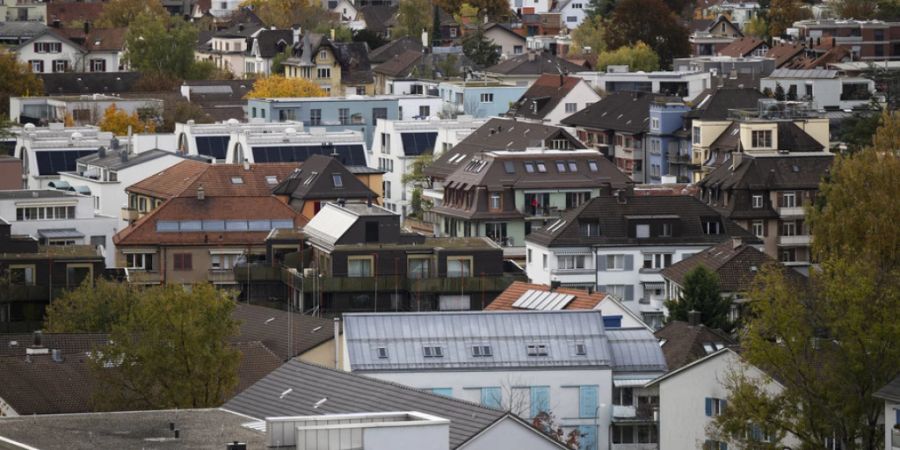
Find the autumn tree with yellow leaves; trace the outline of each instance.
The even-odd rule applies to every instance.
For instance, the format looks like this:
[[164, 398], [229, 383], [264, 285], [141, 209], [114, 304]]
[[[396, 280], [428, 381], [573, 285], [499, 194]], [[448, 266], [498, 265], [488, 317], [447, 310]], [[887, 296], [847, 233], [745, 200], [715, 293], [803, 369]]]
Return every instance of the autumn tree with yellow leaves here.
[[253, 89], [246, 96], [246, 98], [267, 98], [290, 97], [323, 97], [329, 95], [320, 87], [311, 81], [301, 78], [287, 78], [283, 76], [274, 75], [264, 78], [256, 79]]
[[100, 130], [111, 132], [117, 135], [127, 135], [130, 126], [133, 133], [154, 133], [157, 125], [151, 120], [142, 120], [136, 112], [129, 114], [125, 111], [118, 108], [114, 102], [105, 111], [102, 119], [99, 124]]

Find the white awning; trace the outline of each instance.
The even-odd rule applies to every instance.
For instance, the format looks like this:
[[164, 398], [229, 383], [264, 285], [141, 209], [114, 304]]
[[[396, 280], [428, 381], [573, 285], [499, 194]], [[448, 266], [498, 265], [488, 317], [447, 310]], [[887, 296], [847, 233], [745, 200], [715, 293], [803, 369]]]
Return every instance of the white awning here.
[[614, 387], [642, 387], [646, 384], [653, 380], [653, 378], [627, 379], [615, 379], [614, 377], [613, 382]]
[[244, 249], [210, 249], [208, 254], [215, 255], [240, 255], [244, 253]]

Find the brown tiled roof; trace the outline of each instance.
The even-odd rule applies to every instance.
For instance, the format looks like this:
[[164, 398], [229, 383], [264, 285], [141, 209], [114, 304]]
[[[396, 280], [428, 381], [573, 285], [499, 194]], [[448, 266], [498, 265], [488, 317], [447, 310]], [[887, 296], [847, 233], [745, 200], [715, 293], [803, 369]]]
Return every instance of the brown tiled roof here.
[[[241, 342], [248, 341], [259, 341], [280, 361], [284, 361], [290, 358], [301, 354], [315, 347], [332, 339], [334, 335], [333, 321], [321, 318], [262, 306], [239, 303], [231, 316], [240, 322], [240, 334], [234, 339]], [[293, 346], [289, 345], [288, 336], [293, 335]]]
[[95, 29], [90, 32], [85, 39], [85, 48], [91, 51], [118, 51], [123, 50], [125, 43], [125, 36], [127, 32], [127, 28], [123, 27], [118, 28], [100, 29]]
[[[247, 170], [242, 164], [221, 164], [207, 165], [205, 170], [176, 196], [183, 197], [195, 197], [197, 188], [203, 186], [205, 193], [207, 197], [228, 197], [265, 196], [270, 195], [275, 185], [268, 183], [267, 177], [275, 176], [278, 182], [288, 177], [296, 168], [300, 167], [300, 163], [264, 163], [250, 164]], [[236, 183], [231, 180], [236, 177], [241, 177], [242, 183]]]
[[708, 355], [703, 345], [707, 343], [715, 343], [730, 347], [736, 345], [735, 341], [722, 331], [701, 325], [694, 326], [682, 321], [672, 321], [654, 333], [659, 340], [665, 340], [661, 347], [670, 372]]
[[727, 46], [720, 50], [718, 53], [722, 56], [743, 57], [751, 54], [757, 48], [765, 43], [765, 41], [750, 37], [743, 37], [733, 41]]
[[805, 50], [805, 46], [801, 44], [792, 44], [780, 43], [770, 48], [766, 55], [766, 57], [775, 59], [775, 67], [779, 68], [787, 64], [795, 58], [802, 54]]
[[541, 119], [551, 112], [583, 79], [581, 78], [558, 75], [544, 74], [539, 77], [510, 109], [509, 115], [526, 118]]
[[177, 195], [189, 186], [198, 177], [205, 171], [209, 164], [194, 160], [185, 160], [166, 169], [150, 176], [141, 181], [126, 188], [130, 192], [147, 195], [158, 198], [168, 199]]
[[[550, 287], [546, 285], [526, 283], [527, 282], [515, 281], [484, 309], [487, 310], [514, 310], [513, 303], [529, 290], [549, 291]], [[574, 295], [576, 297], [562, 309], [569, 310], [593, 310], [606, 296], [606, 294], [597, 292], [589, 293], [583, 290], [566, 288], [558, 288], [553, 291], [558, 293]]]
[[95, 22], [100, 16], [106, 3], [102, 2], [64, 1], [54, 1], [47, 3], [47, 19], [48, 24], [52, 24], [54, 20], [58, 20], [64, 25], [74, 22]]
[[[751, 287], [757, 273], [765, 264], [779, 264], [775, 259], [751, 246], [745, 245], [735, 245], [735, 241], [727, 241], [695, 254], [662, 270], [661, 274], [666, 278], [678, 284], [683, 285], [685, 277], [697, 267], [702, 266], [713, 272], [718, 276], [719, 285], [721, 292], [747, 292]], [[802, 281], [803, 279], [798, 272], [792, 270], [785, 273], [796, 275], [796, 281]]]

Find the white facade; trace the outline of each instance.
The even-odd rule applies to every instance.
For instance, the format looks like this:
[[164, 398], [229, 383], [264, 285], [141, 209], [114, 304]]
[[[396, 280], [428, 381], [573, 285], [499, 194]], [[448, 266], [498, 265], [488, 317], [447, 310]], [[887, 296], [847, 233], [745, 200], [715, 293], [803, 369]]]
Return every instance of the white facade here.
[[[231, 119], [224, 123], [204, 124], [197, 124], [191, 120], [186, 123], [176, 123], [174, 133], [177, 144], [176, 153], [187, 156], [200, 156], [209, 158], [218, 162], [232, 163], [237, 161], [227, 158], [229, 150], [233, 148], [235, 143], [231, 138], [244, 130], [252, 130], [258, 132], [273, 132], [280, 133], [289, 127], [299, 131], [303, 131], [303, 123], [287, 121], [271, 123], [258, 120], [252, 120], [248, 123], [240, 122], [236, 119]], [[198, 145], [198, 138], [216, 138], [216, 146], [212, 148], [207, 145]]]
[[559, 125], [562, 120], [598, 101], [602, 98], [586, 81], [582, 80], [556, 105], [556, 107], [544, 117], [544, 121], [552, 125]]
[[223, 18], [236, 11], [239, 7], [242, 1], [243, 0], [212, 0], [209, 13], [217, 18]]
[[437, 157], [473, 132], [485, 123], [487, 119], [476, 119], [466, 116], [461, 116], [454, 120], [412, 120], [400, 121], [379, 119], [375, 129], [370, 165], [384, 171], [384, 207], [401, 215], [401, 221], [405, 220], [410, 208], [413, 186], [403, 184], [402, 179], [406, 173], [410, 171], [420, 149], [404, 148], [404, 134], [434, 139], [432, 154]]
[[28, 65], [33, 73], [57, 73], [69, 71], [83, 71], [84, 57], [85, 57], [83, 49], [75, 45], [70, 41], [58, 37], [50, 33], [45, 33], [25, 43], [15, 50], [20, 63]]
[[414, 79], [391, 79], [389, 78], [385, 80], [385, 92], [389, 95], [426, 95], [430, 92], [436, 92], [440, 83], [435, 81]]
[[570, 30], [577, 28], [584, 20], [587, 16], [588, 8], [590, 8], [590, 2], [585, 0], [569, 0], [568, 2], [564, 2], [561, 7], [558, 8], [562, 18], [563, 25]]
[[398, 98], [399, 112], [399, 116], [400, 120], [436, 118], [440, 115], [443, 105], [441, 98], [430, 96], [402, 96]]
[[871, 101], [870, 97], [875, 93], [875, 81], [860, 77], [847, 77], [839, 76], [836, 71], [826, 70], [797, 70], [779, 69], [760, 81], [760, 90], [768, 89], [774, 93], [779, 85], [786, 94], [793, 93], [797, 100], [811, 100], [812, 107], [819, 110], [838, 108], [842, 110], [868, 105]]
[[[364, 136], [362, 132], [349, 130], [329, 131], [321, 127], [312, 127], [307, 130], [303, 130], [302, 123], [297, 123], [297, 127], [285, 126], [288, 122], [266, 124], [255, 127], [242, 127], [230, 129], [226, 163], [289, 162], [291, 161], [257, 161], [253, 150], [269, 147], [302, 146], [319, 148], [324, 145], [343, 146], [356, 146], [360, 148], [360, 155], [366, 159], [366, 165], [371, 167], [371, 159], [366, 151], [366, 145]], [[346, 159], [341, 162], [350, 165], [362, 165]], [[282, 125], [277, 128], [271, 125]]]
[[627, 66], [611, 66], [607, 72], [579, 72], [574, 75], [583, 78], [595, 88], [608, 93], [625, 90], [630, 91], [636, 90], [653, 93], [674, 94], [676, 90], [681, 91], [681, 97], [686, 101], [694, 100], [703, 91], [711, 86], [711, 73], [699, 71], [691, 72], [671, 72], [667, 71], [649, 72], [627, 72]]
[[900, 402], [885, 401], [884, 417], [885, 419], [885, 446], [886, 450], [900, 450]]
[[94, 153], [102, 146], [109, 148], [113, 138], [112, 133], [99, 131], [97, 127], [87, 127], [65, 128], [59, 123], [39, 128], [29, 124], [23, 127], [17, 138], [16, 147], [14, 156], [22, 160], [23, 171], [23, 187], [29, 189], [47, 189], [51, 182], [59, 180], [59, 172], [75, 170], [77, 158]]
[[536, 430], [508, 416], [492, 425], [458, 448], [458, 450], [558, 450], [560, 446], [541, 436]]
[[103, 118], [106, 110], [112, 105], [128, 114], [137, 113], [147, 115], [151, 118], [161, 119], [163, 112], [163, 101], [158, 99], [142, 98], [144, 99], [124, 98], [99, 94], [84, 95], [32, 97], [10, 97], [10, 119], [14, 122], [21, 122], [23, 117], [34, 119], [40, 119], [49, 123], [56, 122], [65, 122], [67, 118], [71, 119], [74, 126], [98, 125]]
[[[96, 214], [94, 210], [93, 199], [87, 196], [63, 192], [55, 191], [32, 191], [30, 196], [27, 191], [8, 191], [14, 195], [0, 195], [0, 216], [11, 224], [11, 234], [28, 235], [47, 245], [101, 245], [107, 268], [115, 266], [115, 253], [112, 238], [120, 228], [116, 217]], [[76, 234], [69, 232], [61, 233], [66, 230], [75, 230]]]

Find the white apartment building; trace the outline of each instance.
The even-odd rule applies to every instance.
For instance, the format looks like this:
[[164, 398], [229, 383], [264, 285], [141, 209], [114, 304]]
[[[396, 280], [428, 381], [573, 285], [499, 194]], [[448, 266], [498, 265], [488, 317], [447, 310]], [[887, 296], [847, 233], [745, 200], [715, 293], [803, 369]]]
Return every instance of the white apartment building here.
[[685, 101], [693, 100], [705, 90], [711, 87], [711, 73], [702, 71], [685, 71], [629, 72], [628, 66], [614, 66], [608, 67], [606, 72], [579, 72], [573, 75], [583, 78], [595, 88], [607, 93], [623, 91], [635, 91], [681, 97]]
[[234, 144], [231, 140], [232, 134], [237, 134], [244, 130], [253, 130], [257, 132], [281, 132], [288, 128], [292, 128], [303, 131], [303, 123], [291, 121], [269, 123], [259, 119], [248, 122], [241, 122], [236, 119], [231, 119], [226, 122], [209, 124], [198, 124], [191, 120], [184, 123], [176, 123], [174, 133], [177, 140], [177, 148], [176, 153], [187, 156], [208, 159], [212, 162], [226, 162], [230, 163], [237, 162], [232, 159], [228, 159], [228, 151]]
[[96, 153], [100, 147], [110, 148], [113, 137], [112, 133], [102, 132], [96, 127], [65, 128], [62, 123], [55, 123], [45, 127], [37, 127], [28, 123], [17, 133], [14, 156], [22, 160], [23, 171], [23, 189], [48, 189], [53, 181], [59, 181], [59, 173], [75, 171], [78, 158]]
[[226, 163], [263, 163], [302, 162], [313, 155], [333, 156], [346, 166], [368, 167], [369, 159], [363, 132], [346, 129], [330, 131], [320, 127], [312, 127], [305, 131], [300, 123], [297, 128], [289, 126], [278, 128], [266, 123], [266, 126], [233, 128], [230, 132]]
[[402, 178], [410, 171], [417, 158], [424, 154], [430, 154], [436, 157], [455, 145], [485, 123], [487, 119], [477, 119], [467, 116], [460, 116], [453, 120], [391, 120], [379, 119], [375, 129], [375, 137], [372, 148], [371, 165], [383, 171], [384, 193], [384, 207], [401, 215], [401, 223], [410, 211], [410, 203], [414, 186], [404, 184]]
[[837, 70], [814, 69], [801, 70], [787, 69], [777, 69], [760, 81], [760, 90], [774, 92], [780, 87], [788, 99], [809, 101], [814, 109], [818, 110], [833, 109], [847, 110], [862, 106], [867, 106], [871, 101], [875, 93], [875, 81], [862, 77], [851, 77], [840, 75]]
[[112, 238], [120, 227], [117, 217], [96, 214], [91, 197], [69, 191], [36, 189], [32, 190], [0, 191], [0, 216], [11, 224], [11, 234], [28, 235], [38, 240], [40, 244], [61, 246], [76, 245], [92, 245], [100, 248], [107, 267], [115, 267], [115, 253]]

